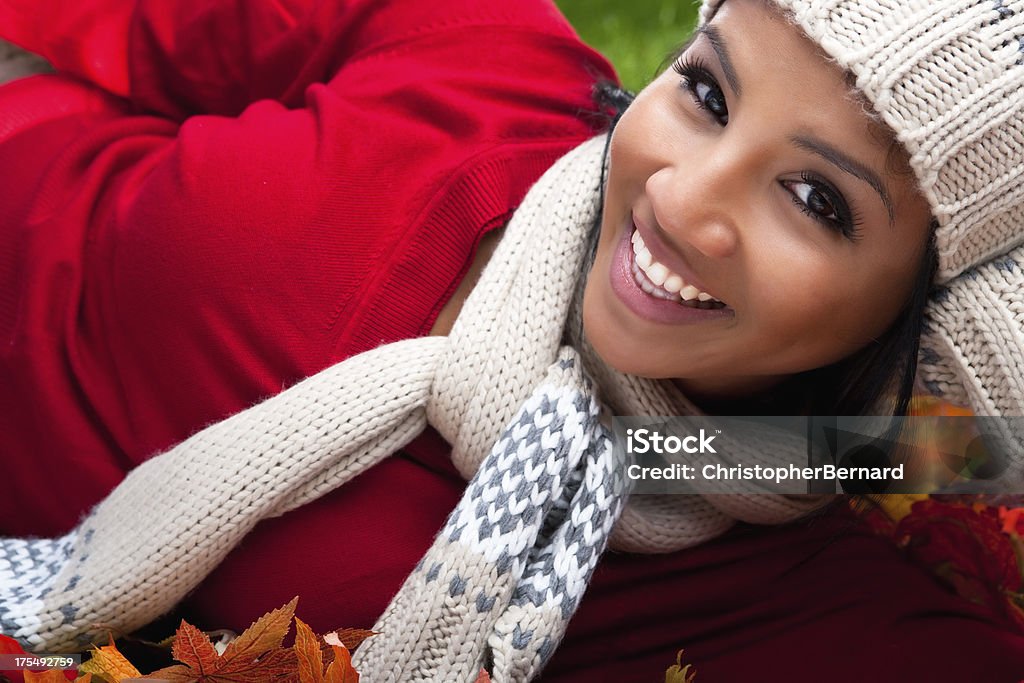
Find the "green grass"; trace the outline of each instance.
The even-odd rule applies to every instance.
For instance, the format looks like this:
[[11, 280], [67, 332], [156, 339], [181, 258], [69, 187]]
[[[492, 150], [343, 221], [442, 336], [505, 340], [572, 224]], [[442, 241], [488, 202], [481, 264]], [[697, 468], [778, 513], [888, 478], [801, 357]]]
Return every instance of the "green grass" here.
[[665, 60], [690, 33], [695, 22], [699, 3], [694, 0], [554, 0], [575, 28], [583, 40], [603, 54], [612, 62], [627, 88], [637, 91], [653, 78]]

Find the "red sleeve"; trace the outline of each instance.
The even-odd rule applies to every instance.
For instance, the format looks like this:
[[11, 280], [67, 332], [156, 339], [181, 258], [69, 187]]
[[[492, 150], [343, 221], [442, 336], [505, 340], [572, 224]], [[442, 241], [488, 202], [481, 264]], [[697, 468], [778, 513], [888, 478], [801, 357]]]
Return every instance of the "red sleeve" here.
[[[297, 39], [289, 48], [329, 74], [305, 88], [299, 102], [265, 98], [246, 106], [238, 116], [195, 115], [180, 122], [138, 112], [138, 106], [62, 74], [32, 78], [0, 88], [0, 110], [17, 113], [18, 125], [0, 135], [0, 308], [0, 451], [16, 491], [0, 499], [1, 532], [55, 534], [104, 496], [131, 467], [198, 430], [354, 353], [378, 344], [424, 333], [466, 269], [480, 235], [506, 218], [535, 179], [559, 156], [595, 132], [586, 116], [594, 78], [613, 75], [604, 60], [580, 42], [548, 0], [524, 0], [494, 8], [465, 0], [429, 4], [411, 0], [379, 2], [347, 3], [326, 31], [352, 40], [313, 44]], [[145, 84], [132, 77], [132, 91], [162, 93], [177, 107], [182, 68], [169, 68]], [[350, 55], [352, 44], [371, 46]]]
[[5, 38], [47, 58], [58, 70], [79, 76], [119, 96], [129, 98], [142, 108], [164, 113], [200, 112], [237, 113], [243, 105], [264, 97], [276, 97], [287, 91], [303, 62], [308, 61], [308, 51], [295, 50], [296, 42], [316, 38], [316, 21], [329, 13], [314, 14], [311, 0], [278, 0], [267, 2], [188, 0], [169, 2], [161, 0], [84, 0], [78, 3], [61, 0], [0, 0], [0, 26]]
[[327, 81], [343, 63], [391, 47], [412, 37], [442, 32], [447, 25], [519, 25], [550, 31], [559, 13], [551, 5], [538, 14], [539, 3], [517, 9], [512, 2], [496, 8], [480, 8], [480, 3], [359, 0], [117, 0], [0, 0], [0, 36], [48, 58], [58, 70], [78, 76], [116, 95], [129, 99], [137, 109], [179, 119], [198, 113], [237, 115], [246, 105], [261, 99], [276, 99], [290, 107], [302, 107], [304, 91], [311, 84]]

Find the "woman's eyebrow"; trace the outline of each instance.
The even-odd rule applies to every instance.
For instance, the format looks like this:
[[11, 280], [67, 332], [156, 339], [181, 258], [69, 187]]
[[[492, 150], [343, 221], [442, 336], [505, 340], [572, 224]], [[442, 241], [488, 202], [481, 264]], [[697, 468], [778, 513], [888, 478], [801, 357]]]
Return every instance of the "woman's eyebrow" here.
[[715, 26], [709, 24], [698, 28], [698, 33], [706, 37], [709, 41], [713, 49], [717, 56], [722, 68], [726, 79], [734, 93], [739, 97], [741, 90], [740, 83], [736, 72], [721, 34]]
[[834, 147], [816, 138], [804, 136], [795, 136], [790, 138], [791, 142], [800, 148], [816, 154], [845, 172], [856, 177], [870, 185], [878, 194], [888, 213], [890, 226], [894, 224], [895, 217], [894, 208], [889, 194], [878, 175], [865, 165], [857, 161]]

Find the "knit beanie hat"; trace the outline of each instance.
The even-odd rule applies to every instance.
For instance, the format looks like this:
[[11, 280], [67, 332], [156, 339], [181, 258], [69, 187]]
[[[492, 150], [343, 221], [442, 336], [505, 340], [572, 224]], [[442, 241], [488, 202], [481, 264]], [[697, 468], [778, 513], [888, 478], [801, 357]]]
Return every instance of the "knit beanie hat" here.
[[[971, 408], [978, 416], [1024, 416], [1024, 88], [1024, 0], [773, 0], [797, 26], [846, 72], [906, 150], [920, 190], [929, 203], [936, 225], [938, 272], [927, 308], [918, 375], [930, 392]], [[724, 0], [705, 0], [699, 19], [708, 23]], [[1024, 452], [1023, 444], [1009, 436], [1015, 453]]]

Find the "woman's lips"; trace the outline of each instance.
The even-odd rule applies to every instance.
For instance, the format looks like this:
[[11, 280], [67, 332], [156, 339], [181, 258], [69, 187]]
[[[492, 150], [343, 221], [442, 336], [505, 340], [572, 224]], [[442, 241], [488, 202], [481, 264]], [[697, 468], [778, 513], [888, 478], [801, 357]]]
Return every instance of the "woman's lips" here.
[[634, 257], [631, 240], [634, 225], [630, 224], [624, 231], [614, 251], [609, 275], [611, 288], [621, 302], [632, 312], [639, 317], [656, 323], [667, 324], [692, 324], [734, 317], [734, 311], [729, 307], [707, 309], [697, 308], [655, 296], [644, 291], [633, 275]]
[[640, 235], [655, 260], [663, 264], [670, 270], [680, 275], [685, 282], [693, 286], [700, 291], [715, 295], [707, 290], [704, 285], [686, 262], [670, 248], [666, 245], [657, 231], [649, 227], [642, 217], [632, 212], [632, 225], [627, 227], [629, 231], [636, 230]]

